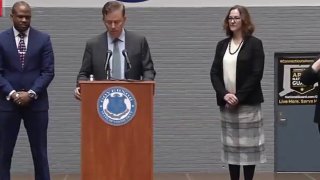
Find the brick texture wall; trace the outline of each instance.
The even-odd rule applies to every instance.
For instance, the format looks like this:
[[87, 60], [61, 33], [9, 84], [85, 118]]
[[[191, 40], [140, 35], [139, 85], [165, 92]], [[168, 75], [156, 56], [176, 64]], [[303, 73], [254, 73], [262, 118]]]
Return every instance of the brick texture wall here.
[[[218, 108], [215, 99], [215, 94], [211, 85], [209, 73], [214, 55], [215, 46], [218, 41], [225, 37], [222, 27], [222, 22], [228, 8], [222, 7], [213, 8], [129, 8], [127, 11], [128, 19], [126, 28], [145, 35], [148, 39], [157, 72], [154, 121], [154, 162], [155, 172], [218, 172], [225, 171], [224, 166], [220, 159], [220, 125]], [[56, 76], [49, 88], [50, 100], [50, 120], [48, 134], [48, 147], [51, 172], [80, 172], [80, 103], [73, 98], [73, 90], [75, 86], [75, 81], [82, 59], [85, 43], [87, 39], [105, 30], [100, 13], [100, 9], [88, 8], [33, 8], [32, 26], [51, 34], [55, 55]], [[320, 47], [320, 35], [318, 19], [320, 12], [318, 7], [251, 7], [249, 9], [256, 26], [255, 35], [263, 41], [266, 56], [264, 77], [262, 83], [265, 100], [263, 104], [264, 122], [268, 163], [258, 166], [258, 171], [273, 171], [274, 165], [274, 53], [282, 51], [317, 51]], [[12, 166], [12, 172], [33, 172], [31, 155], [25, 130], [22, 126], [15, 151]], [[0, 18], [0, 31], [11, 26], [10, 20], [8, 16]]]

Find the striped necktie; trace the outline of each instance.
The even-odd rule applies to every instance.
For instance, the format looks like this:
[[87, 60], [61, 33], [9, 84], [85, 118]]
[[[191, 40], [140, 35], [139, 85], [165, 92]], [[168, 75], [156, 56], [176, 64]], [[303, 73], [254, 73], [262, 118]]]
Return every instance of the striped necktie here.
[[25, 60], [26, 49], [25, 40], [24, 42], [25, 34], [23, 33], [19, 33], [18, 36], [20, 38], [18, 46], [18, 52], [21, 63], [22, 68], [24, 68]]

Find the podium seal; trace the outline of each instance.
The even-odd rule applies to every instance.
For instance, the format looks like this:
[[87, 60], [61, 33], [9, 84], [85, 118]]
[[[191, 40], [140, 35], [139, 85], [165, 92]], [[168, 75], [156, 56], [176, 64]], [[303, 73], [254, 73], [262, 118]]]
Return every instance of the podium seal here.
[[102, 92], [98, 99], [97, 104], [97, 110], [100, 117], [104, 122], [110, 125], [115, 126], [119, 126], [124, 125], [130, 122], [135, 115], [136, 114], [137, 104], [136, 100], [132, 93], [128, 89], [121, 87], [111, 87]]

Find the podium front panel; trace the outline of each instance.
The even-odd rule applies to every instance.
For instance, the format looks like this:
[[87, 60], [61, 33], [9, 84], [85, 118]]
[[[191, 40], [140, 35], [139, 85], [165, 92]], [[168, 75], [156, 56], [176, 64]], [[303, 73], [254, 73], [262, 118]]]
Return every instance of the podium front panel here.
[[[154, 81], [136, 82], [108, 81], [92, 81], [94, 82], [80, 81], [81, 97], [81, 121], [82, 125], [81, 136], [81, 158], [82, 180], [153, 180], [153, 105]], [[121, 87], [130, 91], [136, 99], [136, 109], [135, 116], [127, 124], [114, 126], [107, 123], [99, 115], [97, 103], [98, 104], [100, 95], [106, 90], [113, 87]]]

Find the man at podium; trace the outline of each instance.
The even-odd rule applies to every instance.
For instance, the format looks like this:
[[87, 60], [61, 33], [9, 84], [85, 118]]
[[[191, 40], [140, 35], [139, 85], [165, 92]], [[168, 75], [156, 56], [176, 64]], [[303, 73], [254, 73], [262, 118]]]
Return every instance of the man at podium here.
[[109, 1], [104, 5], [102, 9], [103, 23], [105, 24], [107, 31], [88, 40], [85, 49], [81, 68], [77, 77], [77, 86], [74, 91], [75, 97], [80, 100], [81, 97], [79, 83], [80, 80], [88, 80], [91, 75], [96, 80], [124, 80], [128, 79], [139, 80], [154, 80], [156, 72], [155, 71], [148, 44], [146, 38], [131, 31], [124, 29], [125, 21], [126, 23], [125, 7], [121, 2], [115, 1]]

